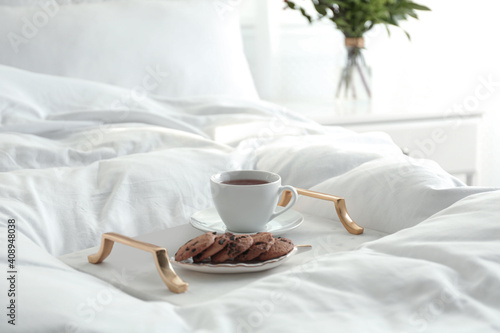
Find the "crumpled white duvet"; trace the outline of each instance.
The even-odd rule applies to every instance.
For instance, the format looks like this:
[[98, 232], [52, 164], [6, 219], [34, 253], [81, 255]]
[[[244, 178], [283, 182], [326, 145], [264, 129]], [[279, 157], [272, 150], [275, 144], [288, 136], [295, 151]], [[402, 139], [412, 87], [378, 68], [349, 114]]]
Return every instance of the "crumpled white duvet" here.
[[[409, 332], [494, 332], [500, 329], [500, 192], [489, 188], [468, 187], [445, 172], [433, 162], [408, 159], [382, 132], [360, 135], [341, 128], [325, 128], [275, 105], [260, 101], [245, 101], [207, 97], [194, 100], [168, 100], [160, 97], [136, 98], [123, 89], [90, 82], [46, 76], [0, 66], [0, 237], [6, 245], [8, 219], [16, 219], [18, 252], [18, 320], [15, 328], [7, 324], [4, 314], [0, 326], [2, 331], [45, 332], [241, 332], [270, 331]], [[318, 256], [306, 264], [289, 271], [259, 279], [244, 288], [225, 294], [213, 302], [183, 306], [137, 299], [99, 279], [72, 269], [60, 261], [57, 256], [97, 245], [102, 232], [113, 231], [133, 236], [187, 223], [192, 212], [212, 206], [207, 177], [215, 172], [241, 168], [254, 168], [278, 172], [287, 184], [334, 194], [345, 197], [351, 217], [363, 226], [389, 235], [355, 250]], [[331, 207], [325, 203], [302, 197], [296, 207], [298, 211], [319, 216], [331, 216]], [[93, 313], [84, 312], [104, 289], [113, 295], [107, 304], [95, 303]], [[3, 245], [0, 253], [1, 263], [7, 263], [7, 251]], [[6, 279], [0, 279], [1, 294], [8, 290]]]

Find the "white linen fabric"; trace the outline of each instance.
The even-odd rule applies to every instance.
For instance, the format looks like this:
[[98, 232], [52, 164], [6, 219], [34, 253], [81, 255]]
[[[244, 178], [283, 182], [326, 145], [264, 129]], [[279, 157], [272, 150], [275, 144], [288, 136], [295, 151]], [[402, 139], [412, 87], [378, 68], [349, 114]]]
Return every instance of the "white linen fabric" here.
[[256, 99], [257, 95], [243, 50], [236, 4], [231, 5], [232, 11], [222, 6], [219, 0], [141, 0], [93, 2], [74, 5], [60, 5], [53, 0], [30, 6], [0, 6], [0, 64], [47, 74], [79, 78], [111, 84], [135, 90], [138, 95], [153, 93], [171, 97], [210, 95], [221, 95], [252, 99]]
[[[326, 128], [271, 103], [218, 97], [178, 99], [157, 96], [133, 98], [129, 90], [100, 83], [33, 73], [0, 65], [0, 237], [6, 245], [8, 219], [16, 219], [18, 252], [18, 296], [19, 315], [16, 330], [24, 332], [161, 332], [165, 331], [186, 332], [322, 331], [336, 329], [340, 331], [401, 332], [494, 332], [500, 330], [500, 254], [500, 192], [492, 188], [468, 187], [433, 163], [409, 159], [382, 133], [359, 134], [340, 128]], [[192, 212], [212, 206], [208, 179], [211, 174], [230, 169], [261, 169], [280, 173], [284, 183], [346, 197], [349, 212], [358, 224], [386, 236], [345, 251], [318, 253], [302, 265], [273, 274], [259, 276], [243, 287], [229, 291], [211, 301], [189, 305], [175, 305], [167, 301], [135, 298], [109, 283], [73, 269], [60, 261], [57, 256], [98, 245], [101, 233], [111, 231], [133, 236], [187, 224]], [[332, 217], [332, 204], [301, 198], [295, 209], [304, 214]], [[4, 317], [0, 324], [0, 331], [11, 331]], [[1, 250], [1, 264], [7, 263], [7, 251]], [[0, 284], [2, 291], [9, 289], [5, 277]]]
[[55, 1], [59, 5], [68, 5], [84, 3], [94, 3], [108, 1], [131, 1], [129, 0], [0, 0], [0, 5], [10, 6], [15, 7], [30, 6], [43, 5]]
[[[123, 2], [132, 0], [0, 0], [0, 5], [12, 6], [13, 7], [30, 6], [43, 5], [47, 3], [55, 2], [59, 5], [71, 5], [85, 3], [95, 3], [111, 1], [118, 2], [123, 1]], [[170, 0], [163, 0], [168, 1]]]

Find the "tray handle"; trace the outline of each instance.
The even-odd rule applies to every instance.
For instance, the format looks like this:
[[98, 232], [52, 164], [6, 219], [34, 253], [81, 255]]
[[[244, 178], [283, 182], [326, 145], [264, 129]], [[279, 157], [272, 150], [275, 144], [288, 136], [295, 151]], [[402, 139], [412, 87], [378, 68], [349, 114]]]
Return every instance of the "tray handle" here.
[[[346, 208], [345, 199], [341, 197], [336, 196], [319, 192], [313, 191], [297, 188], [295, 188], [298, 194], [315, 198], [323, 200], [331, 201], [334, 203], [338, 217], [339, 217], [340, 221], [348, 232], [352, 234], [358, 235], [363, 233], [364, 228], [356, 224], [349, 215]], [[291, 194], [289, 191], [285, 191], [282, 196], [280, 201], [277, 205], [284, 206], [289, 202], [291, 198]]]
[[175, 272], [170, 263], [166, 249], [149, 243], [142, 242], [120, 234], [110, 232], [102, 235], [101, 245], [99, 251], [96, 253], [88, 256], [88, 261], [93, 264], [101, 263], [104, 259], [108, 257], [112, 250], [115, 241], [123, 244], [152, 253], [160, 276], [169, 290], [175, 293], [182, 293], [188, 291], [188, 283], [184, 282]]

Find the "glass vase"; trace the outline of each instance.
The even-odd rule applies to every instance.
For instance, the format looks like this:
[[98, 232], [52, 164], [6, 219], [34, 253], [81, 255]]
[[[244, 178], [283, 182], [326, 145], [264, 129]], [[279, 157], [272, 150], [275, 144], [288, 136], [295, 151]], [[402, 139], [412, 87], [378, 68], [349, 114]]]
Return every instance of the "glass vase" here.
[[364, 50], [364, 39], [362, 38], [345, 38], [346, 55], [344, 58], [344, 62], [341, 67], [337, 84], [337, 89], [335, 93], [335, 103], [336, 113], [343, 115], [356, 115], [369, 113], [371, 108], [371, 69], [367, 64], [363, 54]]

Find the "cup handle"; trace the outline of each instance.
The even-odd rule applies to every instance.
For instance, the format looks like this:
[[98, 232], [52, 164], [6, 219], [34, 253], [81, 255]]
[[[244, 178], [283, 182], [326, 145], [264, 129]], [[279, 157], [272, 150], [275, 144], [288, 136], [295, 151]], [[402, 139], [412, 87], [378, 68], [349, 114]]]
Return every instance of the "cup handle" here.
[[293, 207], [296, 202], [298, 195], [298, 194], [295, 188], [289, 185], [284, 185], [279, 188], [278, 195], [279, 199], [284, 191], [290, 191], [292, 196], [290, 200], [286, 206], [281, 211], [277, 212], [275, 211], [271, 216], [269, 220], [270, 221], [274, 219], [288, 210]]

